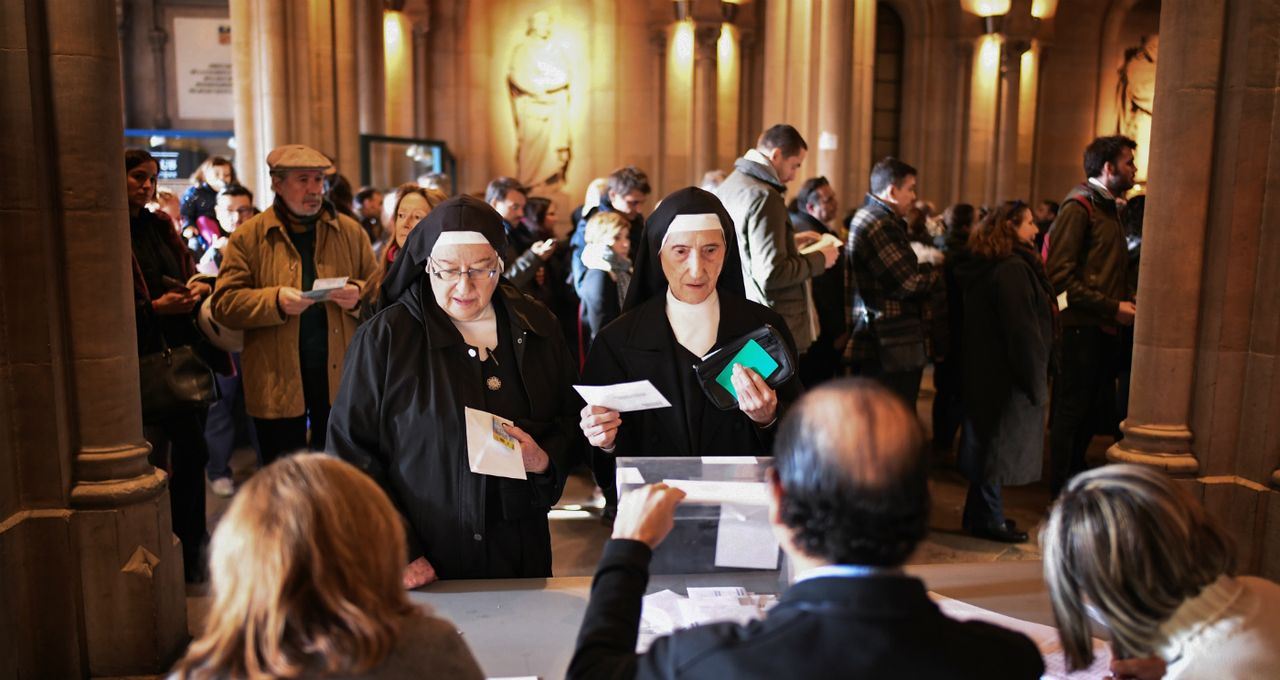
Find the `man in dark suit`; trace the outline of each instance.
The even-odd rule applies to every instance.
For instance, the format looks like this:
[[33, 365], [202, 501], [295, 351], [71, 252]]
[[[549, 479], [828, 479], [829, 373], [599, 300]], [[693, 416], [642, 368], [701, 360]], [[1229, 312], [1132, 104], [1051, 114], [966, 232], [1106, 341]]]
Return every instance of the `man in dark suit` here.
[[634, 653], [651, 552], [673, 527], [674, 510], [684, 493], [661, 484], [644, 487], [622, 498], [613, 533], [599, 564], [568, 678], [976, 678], [1039, 678], [1044, 669], [1039, 651], [1027, 637], [987, 623], [949, 620], [929, 599], [923, 583], [900, 569], [927, 531], [929, 500], [922, 434], [914, 414], [884, 388], [866, 380], [844, 379], [825, 383], [800, 400], [781, 424], [775, 443], [774, 469], [769, 471], [770, 522], [798, 577], [763, 622], [709, 624], [657, 639], [643, 656]]

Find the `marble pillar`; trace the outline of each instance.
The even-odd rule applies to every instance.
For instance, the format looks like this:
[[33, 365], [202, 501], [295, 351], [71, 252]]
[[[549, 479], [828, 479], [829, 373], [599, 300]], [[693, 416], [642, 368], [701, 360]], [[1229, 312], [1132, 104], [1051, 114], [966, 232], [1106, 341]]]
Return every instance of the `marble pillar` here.
[[123, 129], [119, 50], [114, 27], [115, 4], [109, 0], [0, 1], [0, 69], [11, 89], [0, 105], [0, 125], [11, 134], [0, 152], [0, 219], [7, 227], [0, 231], [0, 354], [0, 421], [0, 574], [0, 660], [17, 677], [109, 677], [164, 673], [187, 640], [181, 551], [170, 527], [166, 477], [147, 462], [149, 448], [142, 435], [136, 342], [132, 328], [132, 281], [121, 140]]
[[852, 84], [847, 76], [851, 59], [854, 40], [849, 40], [849, 28], [853, 23], [854, 2], [850, 0], [824, 1], [819, 8], [819, 33], [816, 37], [819, 44], [817, 71], [818, 86], [816, 93], [816, 129], [809, 133], [810, 155], [815, 157], [815, 173], [826, 177], [836, 195], [846, 206], [852, 205], [846, 184], [845, 169], [849, 161], [847, 148], [852, 141], [846, 113]]
[[356, 0], [316, 3], [305, 0], [281, 0], [273, 2], [230, 0], [233, 48], [233, 77], [236, 96], [235, 124], [237, 176], [253, 191], [260, 208], [272, 202], [265, 156], [274, 148], [282, 144], [305, 143], [328, 155], [348, 178], [355, 177], [359, 168], [360, 96], [356, 32], [361, 25]]
[[721, 33], [719, 24], [709, 24], [696, 27], [694, 35], [693, 120], [693, 173], [688, 179], [695, 185], [705, 171], [719, 167], [717, 148], [717, 86], [717, 65], [718, 61], [717, 44]]

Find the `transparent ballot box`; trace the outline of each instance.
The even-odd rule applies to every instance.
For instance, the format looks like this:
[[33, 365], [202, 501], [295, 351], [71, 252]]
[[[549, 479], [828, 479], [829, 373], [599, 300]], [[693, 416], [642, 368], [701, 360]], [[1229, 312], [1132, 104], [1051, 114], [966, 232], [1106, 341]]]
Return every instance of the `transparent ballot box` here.
[[676, 510], [674, 529], [655, 551], [651, 565], [651, 574], [688, 574], [753, 571], [780, 571], [785, 561], [769, 526], [765, 478], [772, 458], [747, 456], [723, 457], [622, 457], [615, 459], [619, 497], [645, 484], [664, 482], [686, 491], [686, 499]]

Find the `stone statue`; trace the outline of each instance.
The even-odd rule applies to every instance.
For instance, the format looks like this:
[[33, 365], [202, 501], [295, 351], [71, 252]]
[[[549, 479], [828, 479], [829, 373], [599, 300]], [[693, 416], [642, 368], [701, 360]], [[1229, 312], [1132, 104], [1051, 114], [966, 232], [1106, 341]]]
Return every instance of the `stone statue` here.
[[512, 48], [508, 71], [508, 83], [517, 141], [517, 178], [529, 188], [553, 188], [564, 183], [572, 153], [569, 128], [570, 62], [568, 54], [552, 38], [552, 20], [548, 11], [538, 11], [530, 16], [525, 37]]
[[1156, 64], [1158, 53], [1158, 35], [1143, 36], [1139, 45], [1125, 50], [1123, 63], [1118, 72], [1119, 76], [1117, 84], [1117, 132], [1138, 141], [1140, 148], [1145, 148], [1149, 139], [1154, 100]]

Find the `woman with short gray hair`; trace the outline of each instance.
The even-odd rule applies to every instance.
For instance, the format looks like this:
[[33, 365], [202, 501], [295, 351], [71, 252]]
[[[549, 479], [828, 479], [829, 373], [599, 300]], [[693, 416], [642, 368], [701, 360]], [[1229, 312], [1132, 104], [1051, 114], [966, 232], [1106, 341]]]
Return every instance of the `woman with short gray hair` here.
[[1110, 465], [1078, 475], [1070, 482], [1054, 506], [1041, 535], [1047, 584], [1069, 669], [1086, 668], [1093, 660], [1088, 620], [1092, 618], [1110, 632], [1113, 654], [1119, 660], [1159, 657], [1167, 667], [1165, 678], [1210, 678], [1221, 679], [1274, 677], [1280, 670], [1280, 585], [1259, 577], [1235, 576], [1234, 550], [1229, 538], [1188, 490], [1157, 470], [1137, 465]]

